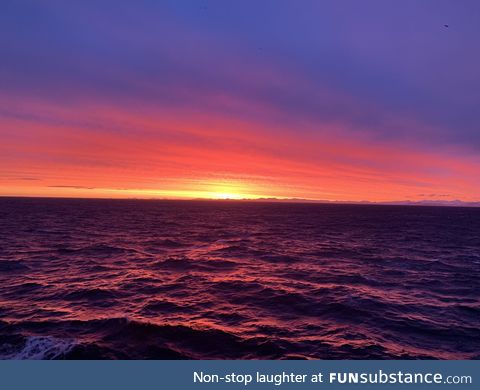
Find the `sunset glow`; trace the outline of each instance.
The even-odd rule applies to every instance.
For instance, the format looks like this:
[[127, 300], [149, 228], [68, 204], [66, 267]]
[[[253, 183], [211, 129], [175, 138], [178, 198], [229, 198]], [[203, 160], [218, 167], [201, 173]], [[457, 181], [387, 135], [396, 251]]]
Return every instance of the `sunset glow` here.
[[[269, 6], [257, 6], [253, 16], [249, 4], [211, 2], [207, 11], [200, 11], [196, 2], [165, 2], [144, 9], [132, 3], [112, 8], [58, 3], [4, 4], [0, 20], [8, 32], [1, 37], [2, 58], [9, 58], [0, 64], [0, 196], [219, 199], [294, 198], [337, 201], [480, 200], [480, 158], [479, 117], [473, 114], [478, 102], [480, 57], [474, 49], [479, 26], [466, 9], [442, 3], [433, 15], [427, 8], [408, 13], [409, 27], [405, 29], [403, 16], [383, 5], [377, 16], [365, 6], [354, 19], [347, 15], [336, 25], [329, 21], [341, 13], [341, 6], [306, 2], [292, 15], [293, 2], [275, 5], [276, 19], [265, 29], [262, 15], [269, 12]], [[447, 16], [452, 27], [446, 32], [444, 26]], [[384, 31], [381, 37], [371, 31]]]

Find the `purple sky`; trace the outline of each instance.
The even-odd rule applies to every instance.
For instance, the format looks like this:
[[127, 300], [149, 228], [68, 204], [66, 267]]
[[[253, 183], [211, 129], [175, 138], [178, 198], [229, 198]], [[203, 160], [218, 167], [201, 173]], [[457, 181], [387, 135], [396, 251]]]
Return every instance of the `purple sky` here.
[[[159, 178], [177, 182], [187, 178], [198, 180], [190, 190], [183, 180], [184, 193], [195, 192], [199, 182], [211, 176], [227, 181], [240, 176], [245, 183], [259, 175], [260, 189], [252, 195], [297, 196], [338, 199], [360, 199], [369, 193], [365, 171], [393, 185], [387, 194], [376, 194], [372, 199], [393, 199], [396, 191], [401, 198], [419, 198], [420, 187], [433, 194], [443, 189], [452, 198], [479, 200], [478, 173], [480, 145], [480, 49], [480, 2], [474, 1], [144, 1], [3, 1], [0, 6], [0, 134], [4, 140], [0, 185], [3, 194], [40, 193], [39, 187], [73, 185], [72, 166], [81, 172], [78, 186], [106, 188], [155, 189], [151, 175], [136, 182], [127, 180], [133, 168], [151, 161]], [[87, 160], [86, 146], [72, 147], [80, 133], [95, 147], [103, 141], [123, 148], [120, 154], [132, 156], [124, 181], [116, 171], [117, 182], [102, 182], [102, 165], [116, 164], [116, 155], [107, 153], [108, 160]], [[182, 150], [186, 145], [205, 154], [215, 141], [222, 150], [253, 150], [246, 166], [231, 165], [226, 156], [218, 154], [218, 166], [204, 166]], [[176, 152], [158, 161], [136, 159], [140, 152], [124, 145], [131, 136]], [[293, 177], [303, 176], [301, 190], [293, 191], [299, 184], [292, 179], [281, 180], [281, 172], [267, 172], [265, 166], [283, 158]], [[317, 167], [329, 167], [330, 177], [339, 166], [351, 168], [340, 183], [317, 172]], [[346, 196], [346, 184], [353, 174], [358, 191]], [[63, 165], [70, 175], [52, 174], [52, 163]], [[212, 130], [212, 121], [223, 130], [227, 141], [218, 141], [218, 132]], [[31, 177], [44, 184], [17, 183], [20, 177]], [[147, 135], [143, 122], [156, 124]], [[326, 191], [325, 187], [337, 186], [343, 189]], [[402, 162], [401, 154], [416, 163]], [[384, 157], [367, 157], [370, 152]], [[59, 149], [68, 151], [59, 158]], [[400, 155], [391, 158], [391, 149]], [[451, 177], [462, 178], [453, 183]]]

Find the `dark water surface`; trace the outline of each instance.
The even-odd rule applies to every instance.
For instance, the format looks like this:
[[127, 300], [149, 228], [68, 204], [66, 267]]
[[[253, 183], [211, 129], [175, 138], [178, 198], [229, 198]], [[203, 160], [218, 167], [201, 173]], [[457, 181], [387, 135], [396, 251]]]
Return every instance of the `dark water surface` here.
[[480, 352], [480, 209], [419, 207], [182, 201], [4, 199], [0, 200], [0, 358], [99, 358], [103, 359], [186, 358], [224, 359], [279, 358], [381, 359], [402, 358], [479, 359]]

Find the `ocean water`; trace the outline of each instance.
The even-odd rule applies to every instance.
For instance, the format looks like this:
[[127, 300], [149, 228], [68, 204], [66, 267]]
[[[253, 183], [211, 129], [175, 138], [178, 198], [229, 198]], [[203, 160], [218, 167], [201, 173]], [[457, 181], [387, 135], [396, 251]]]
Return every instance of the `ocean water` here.
[[2, 198], [0, 202], [0, 357], [4, 359], [345, 359], [480, 359], [480, 209], [462, 208], [262, 203], [227, 201], [171, 201], [24, 199]]

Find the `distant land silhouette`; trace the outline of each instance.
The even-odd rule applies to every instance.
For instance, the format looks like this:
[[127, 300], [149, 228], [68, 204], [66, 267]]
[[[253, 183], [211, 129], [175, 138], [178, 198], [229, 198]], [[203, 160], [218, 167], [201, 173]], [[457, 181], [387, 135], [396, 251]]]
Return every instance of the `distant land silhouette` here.
[[467, 202], [459, 200], [425, 200], [417, 201], [405, 200], [381, 202], [367, 201], [340, 201], [320, 200], [297, 198], [279, 198], [271, 197], [269, 198], [254, 198], [232, 199], [227, 198], [225, 199], [213, 199], [197, 198], [193, 200], [215, 200], [238, 201], [267, 202], [298, 203], [310, 203], [333, 204], [337, 204], [382, 205], [393, 205], [416, 206], [435, 206], [458, 207], [480, 207], [480, 201]]
[[480, 207], [480, 201], [472, 201], [470, 202], [458, 200], [425, 200], [417, 201], [405, 200], [378, 202], [365, 200], [359, 201], [342, 201], [320, 200], [300, 198], [277, 198], [273, 197], [257, 198], [162, 198], [152, 197], [148, 198], [136, 197], [121, 198], [91, 197], [70, 197], [52, 196], [48, 197], [34, 196], [0, 196], [0, 199], [14, 198], [63, 199], [102, 199], [125, 200], [139, 200], [178, 201], [206, 201], [249, 202], [259, 202], [298, 203], [338, 204], [367, 205], [388, 205], [411, 206], [431, 206], [454, 207]]

